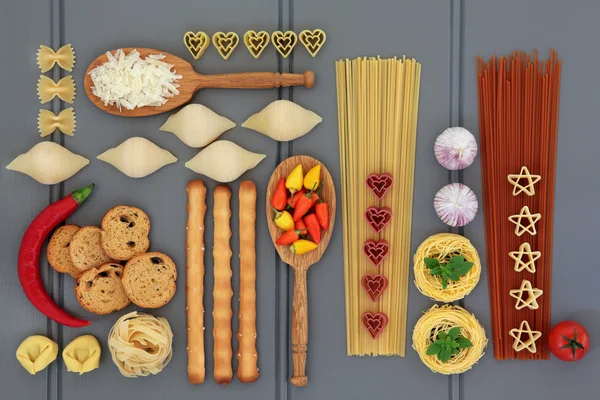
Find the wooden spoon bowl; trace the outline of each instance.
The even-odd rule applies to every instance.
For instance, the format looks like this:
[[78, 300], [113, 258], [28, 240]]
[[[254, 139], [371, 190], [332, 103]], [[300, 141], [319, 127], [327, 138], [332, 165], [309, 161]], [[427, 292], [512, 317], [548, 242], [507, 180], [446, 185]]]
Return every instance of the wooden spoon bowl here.
[[[334, 228], [336, 205], [335, 187], [331, 175], [323, 163], [309, 156], [293, 156], [280, 163], [271, 176], [268, 184], [266, 196], [266, 212], [269, 230], [272, 240], [281, 259], [293, 269], [294, 273], [293, 303], [292, 310], [292, 351], [294, 370], [291, 383], [296, 386], [303, 386], [307, 385], [306, 366], [306, 358], [308, 339], [308, 317], [306, 276], [309, 267], [320, 260], [328, 245]], [[329, 225], [328, 230], [322, 231], [320, 241], [316, 249], [307, 253], [299, 255], [292, 253], [288, 246], [276, 245], [276, 241], [283, 232], [272, 220], [273, 212], [270, 206], [270, 201], [280, 178], [287, 177], [298, 164], [302, 164], [304, 174], [315, 166], [321, 164], [321, 179], [323, 180], [320, 198], [327, 202], [329, 210]]]
[[[295, 86], [303, 86], [310, 88], [314, 86], [314, 73], [308, 69], [304, 74], [297, 74], [266, 72], [250, 72], [223, 74], [204, 75], [197, 73], [189, 62], [172, 54], [159, 50], [147, 48], [136, 48], [142, 58], [152, 54], [161, 54], [166, 57], [161, 61], [174, 65], [173, 69], [183, 77], [177, 82], [179, 86], [179, 94], [168, 99], [166, 103], [160, 106], [149, 106], [128, 110], [123, 107], [121, 111], [116, 105], [104, 105], [103, 101], [92, 93], [93, 82], [89, 74], [91, 70], [108, 61], [106, 53], [98, 57], [89, 65], [84, 78], [84, 88], [87, 95], [94, 105], [106, 112], [115, 115], [127, 117], [138, 117], [154, 115], [169, 111], [179, 107], [191, 101], [194, 95], [199, 89], [206, 88], [262, 89]], [[122, 48], [127, 56], [134, 48]], [[117, 50], [110, 50], [113, 54]]]

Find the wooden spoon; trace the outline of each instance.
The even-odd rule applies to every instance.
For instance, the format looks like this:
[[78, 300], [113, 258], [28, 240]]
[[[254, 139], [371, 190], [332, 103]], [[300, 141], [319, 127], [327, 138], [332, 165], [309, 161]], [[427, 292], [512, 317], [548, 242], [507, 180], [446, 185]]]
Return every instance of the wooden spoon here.
[[[306, 364], [308, 337], [308, 319], [307, 286], [306, 277], [308, 268], [320, 260], [327, 247], [333, 231], [336, 207], [335, 187], [331, 176], [328, 170], [320, 161], [308, 156], [293, 156], [280, 163], [271, 176], [266, 193], [266, 212], [269, 230], [272, 239], [280, 258], [293, 269], [294, 273], [293, 304], [292, 309], [292, 327], [293, 375], [290, 382], [295, 386], [305, 386], [308, 379], [306, 375]], [[321, 198], [329, 204], [329, 229], [323, 232], [317, 249], [301, 255], [297, 255], [289, 251], [288, 246], [277, 245], [275, 242], [283, 232], [272, 220], [273, 212], [270, 206], [270, 201], [280, 178], [286, 177], [298, 164], [302, 164], [303, 172], [308, 172], [312, 167], [321, 164], [321, 177], [323, 181], [321, 193]]]
[[[154, 49], [144, 48], [137, 48], [142, 59], [151, 54], [162, 54], [166, 57], [161, 61], [174, 65], [174, 70], [184, 77], [178, 81], [180, 94], [170, 98], [161, 106], [149, 106], [128, 110], [123, 107], [121, 111], [116, 105], [110, 106], [105, 106], [103, 101], [92, 93], [93, 82], [88, 72], [107, 61], [106, 54], [101, 55], [92, 62], [86, 72], [84, 79], [84, 88], [87, 95], [94, 105], [106, 112], [115, 115], [130, 117], [148, 116], [158, 114], [175, 109], [190, 101], [198, 90], [204, 88], [228, 88], [251, 89], [262, 89], [304, 85], [305, 87], [310, 88], [314, 86], [314, 73], [308, 69], [304, 74], [297, 74], [266, 72], [251, 72], [224, 74], [204, 75], [197, 73], [190, 63], [178, 57], [166, 52]], [[123, 48], [124, 54], [129, 54], [135, 48]], [[117, 50], [111, 50], [113, 54]]]

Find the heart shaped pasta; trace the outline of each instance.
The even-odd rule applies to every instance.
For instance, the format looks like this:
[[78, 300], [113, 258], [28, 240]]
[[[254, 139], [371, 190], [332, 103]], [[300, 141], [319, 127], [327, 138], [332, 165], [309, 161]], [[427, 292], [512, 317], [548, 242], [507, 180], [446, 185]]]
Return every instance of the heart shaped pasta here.
[[374, 230], [374, 231], [378, 233], [385, 228], [386, 225], [391, 221], [392, 213], [390, 209], [386, 207], [379, 208], [375, 207], [369, 207], [366, 212], [365, 216], [368, 222]]
[[287, 58], [297, 43], [297, 35], [292, 31], [287, 31], [284, 33], [281, 31], [274, 31], [271, 36], [272, 43], [283, 58]]
[[383, 260], [387, 255], [389, 251], [389, 245], [387, 241], [383, 240], [376, 241], [372, 240], [367, 240], [363, 246], [363, 250], [365, 254], [373, 265], [379, 266]]
[[251, 55], [257, 60], [269, 43], [269, 36], [268, 32], [264, 31], [256, 32], [254, 30], [250, 30], [245, 33], [244, 38], [244, 43], [248, 49]]
[[300, 41], [311, 55], [314, 58], [320, 50], [324, 44], [326, 40], [326, 36], [325, 32], [320, 29], [316, 29], [312, 31], [308, 30], [304, 30], [300, 32], [299, 37]]
[[108, 150], [96, 158], [110, 164], [126, 175], [132, 178], [142, 178], [169, 164], [177, 162], [177, 158], [173, 156], [170, 152], [159, 147], [152, 142], [142, 137], [133, 137], [128, 139], [116, 147]]
[[234, 32], [226, 32], [228, 33], [220, 32], [216, 32], [212, 38], [213, 44], [217, 49], [220, 54], [224, 60], [227, 60], [231, 55], [239, 43], [239, 39], [238, 35]]
[[373, 302], [377, 301], [379, 297], [383, 294], [388, 285], [388, 281], [386, 277], [382, 275], [377, 275], [365, 274], [361, 280], [362, 285]]
[[194, 59], [198, 60], [204, 53], [210, 45], [210, 37], [205, 32], [201, 31], [195, 33], [190, 31], [189, 31], [184, 34], [184, 44], [189, 51], [192, 55]]
[[362, 314], [362, 322], [365, 327], [374, 340], [383, 330], [387, 326], [388, 322], [388, 317], [383, 313], [379, 312], [375, 313], [370, 312], [366, 312]]
[[205, 148], [185, 164], [186, 167], [197, 173], [202, 174], [216, 181], [224, 183], [233, 181], [240, 177], [244, 172], [253, 168], [266, 157], [264, 154], [253, 153], [239, 146], [232, 142], [224, 140], [218, 140]]
[[6, 168], [9, 170], [17, 171], [28, 175], [40, 183], [49, 185], [59, 183], [71, 177], [90, 162], [87, 159], [70, 151], [56, 143], [45, 141], [37, 144], [26, 153], [18, 156]]
[[372, 174], [367, 177], [366, 183], [369, 188], [380, 201], [385, 195], [392, 185], [393, 181], [392, 175], [387, 173], [382, 174]]

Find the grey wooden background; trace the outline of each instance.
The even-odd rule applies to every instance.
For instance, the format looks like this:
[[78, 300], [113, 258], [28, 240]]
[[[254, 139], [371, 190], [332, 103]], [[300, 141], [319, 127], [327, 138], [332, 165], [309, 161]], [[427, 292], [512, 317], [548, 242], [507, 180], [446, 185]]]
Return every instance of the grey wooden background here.
[[[246, 1], [138, 0], [2, 0], [0, 7], [0, 46], [3, 55], [0, 68], [0, 164], [4, 166], [38, 142], [36, 84], [40, 74], [35, 61], [37, 48], [41, 43], [55, 48], [71, 42], [78, 56], [75, 70], [77, 130], [73, 138], [55, 134], [49, 138], [90, 159], [92, 164], [63, 184], [48, 188], [25, 176], [0, 167], [0, 251], [3, 271], [0, 281], [0, 379], [1, 399], [195, 399], [416, 399], [559, 399], [565, 397], [600, 398], [599, 364], [600, 312], [597, 301], [596, 229], [600, 222], [596, 199], [599, 193], [596, 159], [600, 136], [595, 132], [600, 101], [596, 71], [600, 59], [597, 52], [599, 2], [592, 0], [561, 1], [555, 0], [259, 0]], [[157, 131], [166, 115], [134, 120], [111, 116], [95, 109], [82, 92], [83, 73], [90, 62], [106, 50], [129, 46], [154, 47], [193, 60], [181, 43], [184, 31], [236, 31], [241, 37], [246, 30], [306, 29], [320, 27], [329, 35], [323, 51], [313, 60], [300, 44], [288, 60], [279, 60], [271, 46], [255, 61], [241, 43], [229, 61], [223, 61], [212, 46], [195, 66], [204, 73], [251, 71], [315, 71], [318, 80], [314, 89], [247, 91], [205, 90], [193, 99], [239, 123], [277, 98], [290, 99], [320, 114], [324, 120], [312, 133], [290, 144], [279, 144], [262, 135], [237, 127], [223, 136], [251, 150], [267, 153], [267, 158], [244, 178], [256, 181], [261, 205], [270, 173], [280, 160], [295, 154], [307, 154], [321, 159], [339, 182], [334, 60], [363, 55], [410, 55], [423, 64], [418, 138], [412, 250], [428, 235], [447, 229], [434, 214], [431, 204], [435, 192], [448, 181], [461, 179], [481, 195], [479, 162], [460, 174], [449, 174], [436, 163], [431, 150], [436, 136], [447, 126], [460, 124], [478, 134], [475, 56], [538, 48], [544, 56], [554, 46], [564, 60], [561, 98], [556, 195], [552, 322], [574, 317], [589, 328], [593, 349], [585, 360], [572, 365], [554, 360], [543, 362], [497, 362], [490, 348], [477, 367], [463, 376], [449, 378], [428, 372], [410, 346], [406, 358], [352, 358], [346, 357], [341, 224], [339, 218], [329, 250], [309, 274], [310, 339], [308, 369], [309, 387], [298, 389], [287, 384], [290, 371], [289, 336], [291, 273], [278, 259], [268, 237], [263, 206], [258, 208], [258, 346], [261, 378], [254, 384], [244, 386], [236, 381], [221, 388], [212, 381], [212, 259], [208, 255], [206, 282], [207, 382], [200, 386], [189, 385], [186, 374], [184, 293], [185, 183], [197, 177], [182, 164], [197, 153], [172, 135]], [[53, 273], [42, 263], [47, 286], [55, 299], [73, 313], [94, 320], [89, 329], [77, 330], [58, 326], [41, 315], [27, 301], [17, 281], [16, 262], [21, 235], [32, 218], [48, 203], [91, 181], [98, 185], [93, 197], [68, 222], [78, 224], [98, 224], [105, 210], [121, 202], [146, 209], [152, 219], [151, 248], [169, 254], [179, 266], [178, 292], [172, 302], [153, 314], [168, 317], [174, 331], [174, 360], [160, 375], [138, 379], [125, 379], [116, 371], [106, 347], [106, 334], [117, 318], [135, 307], [104, 317], [88, 315], [74, 300], [72, 279]], [[13, 354], [20, 341], [32, 334], [45, 334], [57, 341], [62, 349], [73, 337], [85, 333], [96, 334], [104, 348], [100, 370], [81, 376], [67, 372], [60, 358], [46, 372], [30, 377], [18, 364]], [[177, 155], [179, 161], [140, 181], [128, 178], [109, 165], [94, 159], [98, 154], [134, 135], [146, 137]], [[485, 272], [477, 288], [463, 303], [478, 316], [490, 335], [489, 305]], [[411, 286], [408, 322], [410, 327], [432, 303]], [[482, 213], [463, 231], [485, 256]], [[237, 183], [232, 184], [233, 227], [237, 227]], [[233, 257], [235, 290], [238, 285], [238, 261]], [[62, 106], [57, 100], [44, 106], [57, 112]], [[231, 241], [234, 254], [239, 250], [235, 233]], [[51, 75], [55, 80], [63, 74], [56, 67]], [[206, 248], [212, 248], [212, 236], [206, 235]], [[207, 232], [212, 232], [212, 221], [207, 218]]]

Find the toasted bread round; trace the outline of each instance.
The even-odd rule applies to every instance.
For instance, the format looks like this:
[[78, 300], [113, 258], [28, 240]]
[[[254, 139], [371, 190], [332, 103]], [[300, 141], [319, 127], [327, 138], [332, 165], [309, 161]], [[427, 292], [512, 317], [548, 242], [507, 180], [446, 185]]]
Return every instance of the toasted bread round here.
[[51, 267], [58, 272], [63, 273], [68, 273], [75, 277], [79, 274], [78, 270], [73, 264], [70, 257], [70, 245], [72, 237], [80, 228], [76, 225], [65, 225], [58, 228], [51, 237], [48, 244], [46, 252], [48, 261]]
[[100, 228], [93, 226], [87, 226], [80, 229], [73, 235], [69, 249], [71, 261], [78, 271], [82, 272], [112, 261], [112, 260], [109, 256], [105, 254], [100, 243], [102, 232]]
[[112, 263], [107, 263], [98, 267], [89, 269], [82, 274], [78, 279], [75, 288], [75, 292], [77, 300], [83, 308], [90, 312], [97, 314], [108, 314], [114, 311], [120, 310], [131, 304], [123, 288], [121, 279], [123, 268], [120, 264]]
[[122, 205], [114, 207], [106, 212], [101, 223], [101, 227], [103, 231], [101, 243], [105, 253], [115, 260], [129, 260], [135, 256], [146, 252], [150, 245], [148, 236], [150, 231], [150, 220], [147, 214], [141, 209], [135, 207]]
[[168, 303], [172, 298], [176, 290], [176, 282], [177, 273], [176, 266], [172, 259], [163, 253], [155, 252], [150, 252], [135, 257], [128, 261], [124, 269], [122, 280], [125, 292], [131, 301], [139, 307], [148, 308], [158, 308]]

